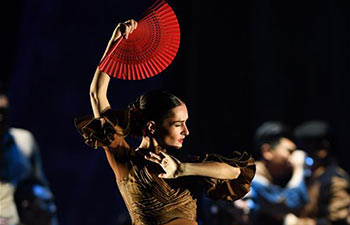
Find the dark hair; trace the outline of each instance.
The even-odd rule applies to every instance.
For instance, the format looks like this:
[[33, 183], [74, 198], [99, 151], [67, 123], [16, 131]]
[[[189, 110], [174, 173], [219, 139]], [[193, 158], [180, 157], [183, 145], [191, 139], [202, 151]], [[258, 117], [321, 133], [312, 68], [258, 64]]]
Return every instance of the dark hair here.
[[133, 103], [129, 105], [130, 113], [130, 134], [139, 136], [144, 135], [144, 129], [148, 121], [155, 121], [156, 123], [160, 123], [165, 119], [170, 116], [169, 111], [174, 108], [183, 104], [183, 101], [174, 95], [170, 93], [163, 90], [152, 90], [142, 95]]
[[[324, 121], [318, 120], [314, 120], [310, 121], [307, 121], [301, 124], [295, 128], [294, 133], [297, 140], [301, 148], [312, 148], [309, 150], [314, 150], [325, 149], [330, 150], [331, 144], [334, 144], [334, 132], [328, 123]], [[307, 146], [303, 146], [306, 144], [307, 142]]]
[[258, 156], [260, 155], [260, 151], [261, 145], [266, 144], [268, 144], [273, 148], [280, 143], [280, 139], [283, 138], [287, 138], [291, 140], [293, 140], [293, 136], [291, 131], [288, 126], [287, 126], [283, 123], [279, 121], [267, 121], [260, 125], [256, 130], [254, 138], [256, 148], [256, 152]]

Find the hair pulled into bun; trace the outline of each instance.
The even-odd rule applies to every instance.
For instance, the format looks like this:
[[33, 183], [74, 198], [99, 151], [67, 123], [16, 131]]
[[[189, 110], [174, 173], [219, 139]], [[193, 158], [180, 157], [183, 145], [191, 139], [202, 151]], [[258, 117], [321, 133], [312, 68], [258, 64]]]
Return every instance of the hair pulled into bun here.
[[130, 111], [130, 134], [136, 136], [146, 136], [146, 126], [149, 121], [153, 121], [156, 123], [160, 123], [166, 118], [170, 117], [170, 111], [174, 108], [183, 104], [183, 101], [174, 95], [168, 92], [161, 90], [152, 90], [142, 95], [135, 100], [135, 102], [131, 103], [128, 107]]

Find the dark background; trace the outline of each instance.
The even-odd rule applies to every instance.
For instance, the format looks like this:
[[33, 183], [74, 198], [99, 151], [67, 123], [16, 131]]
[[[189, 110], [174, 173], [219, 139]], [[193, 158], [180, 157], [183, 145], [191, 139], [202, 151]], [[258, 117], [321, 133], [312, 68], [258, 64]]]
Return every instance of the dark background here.
[[[190, 115], [189, 124], [190, 136], [185, 142], [183, 151], [199, 154], [206, 152], [228, 153], [234, 150], [244, 150], [252, 152], [254, 129], [265, 120], [281, 120], [293, 127], [308, 119], [320, 119], [329, 121], [336, 130], [335, 153], [342, 167], [349, 171], [350, 166], [347, 162], [350, 118], [349, 98], [350, 50], [350, 3], [344, 0], [306, 1], [257, 0], [241, 1], [229, 1], [171, 0], [170, 4], [178, 17], [181, 31], [181, 44], [177, 55], [171, 65], [159, 75], [151, 79], [135, 82], [115, 80], [110, 83], [109, 98], [113, 108], [122, 108], [143, 92], [156, 88], [167, 89], [186, 101]], [[90, 225], [94, 224], [115, 225], [124, 218], [125, 210], [112, 173], [106, 161], [103, 151], [89, 149], [78, 134], [73, 125], [73, 118], [91, 113], [89, 98], [89, 87], [93, 74], [116, 23], [132, 18], [138, 19], [143, 12], [153, 1], [79, 0], [15, 0], [3, 2], [1, 15], [2, 27], [3, 70], [1, 74], [1, 82], [7, 82], [11, 108], [11, 124], [15, 127], [25, 128], [33, 132], [41, 149], [43, 166], [55, 196], [61, 225]]]

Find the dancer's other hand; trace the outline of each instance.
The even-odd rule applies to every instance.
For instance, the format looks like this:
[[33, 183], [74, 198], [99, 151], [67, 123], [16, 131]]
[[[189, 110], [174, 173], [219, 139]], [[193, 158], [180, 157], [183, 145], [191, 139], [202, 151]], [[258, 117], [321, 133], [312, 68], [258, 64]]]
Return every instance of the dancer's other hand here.
[[181, 163], [179, 160], [172, 156], [164, 152], [160, 151], [160, 153], [158, 154], [151, 152], [147, 155], [144, 158], [152, 162], [156, 163], [162, 167], [165, 172], [158, 175], [158, 177], [163, 178], [170, 179], [179, 177], [179, 175], [181, 172], [180, 167], [181, 169]]

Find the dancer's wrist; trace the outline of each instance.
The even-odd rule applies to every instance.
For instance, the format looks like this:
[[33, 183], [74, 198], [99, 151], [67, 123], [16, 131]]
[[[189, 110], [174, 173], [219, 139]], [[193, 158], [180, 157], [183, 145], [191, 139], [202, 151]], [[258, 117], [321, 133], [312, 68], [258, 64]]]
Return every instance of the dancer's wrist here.
[[180, 163], [178, 166], [177, 171], [176, 169], [175, 176], [173, 177], [177, 178], [180, 177], [185, 176], [186, 167], [186, 163]]

